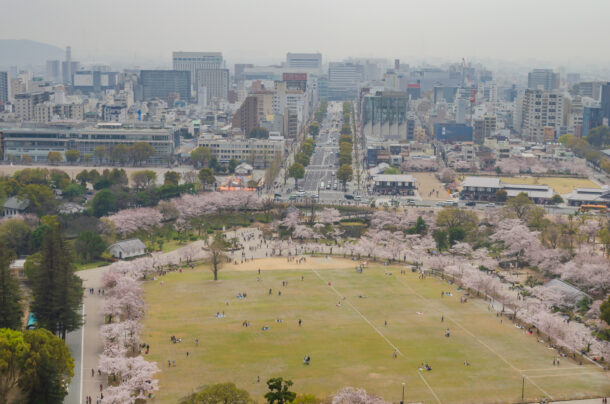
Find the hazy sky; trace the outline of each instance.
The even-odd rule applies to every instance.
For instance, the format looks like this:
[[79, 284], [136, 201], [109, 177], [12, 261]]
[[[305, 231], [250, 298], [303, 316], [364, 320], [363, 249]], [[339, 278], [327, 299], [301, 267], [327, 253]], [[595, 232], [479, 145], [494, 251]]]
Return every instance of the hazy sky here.
[[61, 46], [72, 45], [74, 59], [133, 63], [144, 60], [170, 64], [172, 50], [221, 51], [230, 62], [280, 62], [288, 51], [322, 51], [325, 61], [342, 59], [346, 56], [400, 58], [407, 63], [411, 60], [475, 60], [498, 59], [524, 62], [543, 61], [558, 65], [563, 64], [610, 63], [609, 0], [314, 0], [59, 0], [0, 0], [0, 39], [29, 39]]

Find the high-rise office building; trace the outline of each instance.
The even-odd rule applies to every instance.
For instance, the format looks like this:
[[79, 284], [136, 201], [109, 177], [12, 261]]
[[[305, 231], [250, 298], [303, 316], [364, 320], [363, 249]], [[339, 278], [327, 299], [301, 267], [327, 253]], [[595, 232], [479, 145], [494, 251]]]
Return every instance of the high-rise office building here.
[[8, 101], [8, 72], [4, 71], [0, 71], [0, 104], [6, 104]]
[[537, 89], [541, 87], [546, 91], [550, 91], [559, 87], [559, 73], [555, 73], [550, 69], [534, 69], [532, 72], [528, 73], [528, 89]]
[[584, 137], [588, 136], [590, 130], [603, 124], [603, 119], [602, 108], [598, 105], [594, 106], [584, 106], [583, 110], [582, 129], [581, 136]]
[[46, 63], [46, 72], [45, 79], [57, 83], [60, 81], [61, 77], [61, 64], [59, 60], [47, 60]]
[[364, 67], [361, 65], [352, 63], [337, 62], [329, 64], [328, 100], [348, 100], [355, 99], [358, 94], [358, 87], [364, 78]]
[[580, 96], [593, 98], [595, 100], [600, 100], [601, 90], [605, 82], [599, 81], [589, 81], [587, 82], [582, 82], [578, 83], [578, 93]]
[[318, 70], [322, 68], [322, 57], [321, 53], [287, 53], [286, 58], [286, 66], [289, 68], [307, 69], [309, 70], [316, 69]]
[[218, 69], [222, 67], [223, 63], [222, 52], [185, 52], [179, 51], [177, 52], [173, 52], [173, 70], [189, 71], [191, 75], [191, 83], [194, 88], [198, 88], [197, 77], [197, 71], [203, 69]]
[[98, 93], [105, 90], [115, 89], [117, 82], [118, 72], [107, 72], [88, 70], [80, 70], [72, 73], [72, 78], [71, 82], [74, 91], [80, 91], [83, 93]]
[[255, 66], [252, 64], [235, 64], [234, 67], [234, 80], [235, 82], [239, 82], [244, 80], [244, 72], [246, 68], [252, 68]]
[[215, 69], [201, 69], [197, 71], [197, 78], [198, 88], [204, 87], [206, 88], [207, 100], [208, 104], [212, 99], [227, 100], [229, 85], [229, 70], [227, 69], [213, 68]]
[[382, 139], [388, 139], [407, 140], [408, 136], [407, 109], [407, 98], [404, 92], [385, 91], [372, 94], [368, 94], [362, 97], [361, 118], [364, 136]]
[[165, 70], [141, 70], [139, 79], [137, 95], [138, 100], [150, 100], [156, 98], [167, 100], [171, 94], [177, 94], [183, 100], [190, 100], [191, 90], [191, 74], [187, 71]]
[[610, 124], [610, 82], [606, 82], [608, 83], [603, 84], [601, 90], [601, 101], [602, 117], [609, 121]]

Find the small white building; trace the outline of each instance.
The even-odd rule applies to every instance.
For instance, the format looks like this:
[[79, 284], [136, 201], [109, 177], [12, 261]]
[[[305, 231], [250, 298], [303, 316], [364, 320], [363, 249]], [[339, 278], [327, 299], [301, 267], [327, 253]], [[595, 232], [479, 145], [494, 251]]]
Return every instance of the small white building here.
[[244, 162], [238, 165], [235, 169], [235, 173], [238, 175], [243, 176], [247, 176], [251, 174], [254, 168], [249, 164]]
[[147, 253], [145, 244], [137, 238], [133, 238], [135, 239], [124, 240], [111, 245], [108, 249], [114, 257], [120, 259], [124, 259], [141, 256]]
[[24, 214], [29, 206], [29, 200], [25, 199], [21, 199], [17, 197], [9, 197], [5, 202], [3, 206], [2, 216], [6, 217], [10, 217], [14, 216], [18, 214]]

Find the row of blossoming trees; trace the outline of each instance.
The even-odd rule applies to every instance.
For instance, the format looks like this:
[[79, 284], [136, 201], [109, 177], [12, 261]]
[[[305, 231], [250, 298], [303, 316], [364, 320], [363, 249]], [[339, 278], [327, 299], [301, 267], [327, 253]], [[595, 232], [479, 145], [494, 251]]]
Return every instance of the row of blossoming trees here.
[[[288, 238], [276, 239], [272, 245], [276, 254], [312, 252], [334, 253], [394, 261], [418, 263], [427, 268], [443, 272], [455, 278], [465, 286], [501, 301], [523, 321], [533, 325], [570, 349], [610, 357], [609, 343], [593, 338], [590, 326], [600, 326], [599, 307], [610, 291], [610, 265], [598, 243], [601, 233], [608, 230], [608, 221], [589, 217], [576, 218], [559, 216], [546, 217], [541, 209], [527, 203], [502, 209], [491, 209], [484, 213], [452, 208], [436, 212], [432, 210], [408, 209], [403, 212], [376, 211], [370, 216], [366, 233], [356, 238], [346, 237], [340, 222], [343, 218], [337, 209], [328, 207], [307, 215], [296, 209], [289, 209], [273, 225], [278, 234], [289, 234]], [[224, 211], [261, 209], [262, 203], [252, 193], [209, 193], [198, 195], [186, 195], [169, 202], [178, 211], [174, 226], [192, 223], [202, 216]], [[594, 298], [587, 311], [574, 316], [577, 321], [567, 322], [565, 315], [575, 304], [561, 288], [524, 285], [508, 271], [495, 271], [501, 261], [520, 267], [527, 267], [542, 280], [557, 277], [578, 287]], [[126, 235], [139, 229], [152, 230], [165, 219], [161, 207], [157, 209], [146, 208], [123, 211], [108, 218], [119, 234]], [[449, 245], [440, 254], [438, 248], [443, 234]]]
[[140, 231], [150, 232], [165, 222], [172, 222], [175, 230], [180, 232], [192, 229], [199, 225], [198, 220], [204, 216], [224, 211], [229, 212], [234, 211], [260, 209], [262, 202], [253, 192], [234, 191], [236, 192], [210, 192], [194, 195], [186, 194], [166, 202], [162, 202], [155, 208], [139, 208], [122, 210], [110, 216], [103, 218], [103, 224], [102, 232], [109, 234], [117, 234], [122, 237]]
[[[596, 237], [608, 228], [608, 222], [600, 218], [567, 218], [559, 216], [541, 220], [538, 209], [530, 205], [524, 211], [519, 210], [520, 218], [510, 209], [495, 209], [482, 214], [456, 209], [446, 209], [438, 213], [410, 208], [403, 212], [377, 211], [371, 215], [369, 229], [358, 240], [342, 240], [342, 233], [336, 225], [342, 217], [334, 208], [323, 208], [313, 220], [296, 210], [289, 211], [283, 219], [274, 223], [278, 231], [286, 230], [292, 233], [289, 240], [277, 240], [274, 245], [275, 253], [331, 252], [330, 248], [321, 245], [318, 239], [337, 241], [332, 252], [383, 260], [415, 263], [451, 276], [467, 287], [500, 301], [522, 321], [535, 326], [542, 332], [552, 337], [557, 343], [578, 352], [610, 358], [610, 343], [594, 338], [591, 330], [603, 325], [599, 319], [599, 307], [610, 291], [610, 262], [604, 256]], [[573, 316], [576, 321], [567, 321], [566, 313], [578, 303], [560, 287], [524, 285], [509, 271], [495, 271], [501, 261], [515, 268], [527, 268], [542, 279], [559, 278], [576, 286], [590, 295], [594, 300], [585, 312]], [[444, 252], [438, 253], [437, 231], [460, 234]], [[465, 234], [454, 230], [462, 228], [468, 229]]]
[[153, 378], [159, 369], [156, 363], [146, 361], [140, 354], [140, 343], [141, 319], [143, 318], [145, 305], [141, 284], [141, 280], [153, 271], [156, 263], [153, 258], [143, 258], [132, 261], [114, 263], [103, 276], [103, 286], [105, 290], [105, 299], [103, 309], [106, 319], [106, 324], [102, 326], [101, 333], [104, 343], [104, 350], [99, 359], [99, 369], [109, 375], [109, 386], [105, 391], [103, 402], [112, 404], [131, 403], [136, 400], [149, 398], [153, 392], [158, 389], [158, 381]]

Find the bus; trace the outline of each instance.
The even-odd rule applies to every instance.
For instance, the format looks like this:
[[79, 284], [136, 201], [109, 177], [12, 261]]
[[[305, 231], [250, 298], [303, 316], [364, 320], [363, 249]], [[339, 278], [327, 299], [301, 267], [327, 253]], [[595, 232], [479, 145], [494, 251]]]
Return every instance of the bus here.
[[580, 206], [580, 212], [595, 212], [606, 213], [608, 212], [608, 208], [604, 205], [599, 205], [585, 204]]

